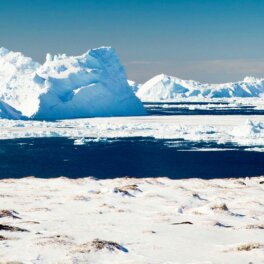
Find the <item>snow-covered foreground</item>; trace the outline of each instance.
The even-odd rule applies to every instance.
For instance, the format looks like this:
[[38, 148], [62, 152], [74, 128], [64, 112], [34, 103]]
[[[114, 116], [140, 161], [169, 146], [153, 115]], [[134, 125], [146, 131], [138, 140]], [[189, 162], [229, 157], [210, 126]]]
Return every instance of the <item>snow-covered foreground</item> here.
[[0, 199], [0, 242], [1, 246], [0, 255], [1, 263], [11, 262], [18, 263], [119, 263], [138, 263], [181, 263], [217, 264], [242, 263], [264, 263], [264, 177], [240, 179], [210, 180], [193, 179], [187, 180], [171, 180], [167, 178], [147, 178], [143, 179], [121, 178], [110, 180], [97, 180], [90, 178], [86, 178], [71, 180], [66, 178], [46, 179], [39, 179], [30, 177], [21, 179], [5, 179], [0, 181], [1, 194]]
[[134, 117], [78, 119], [60, 121], [56, 122], [24, 121], [0, 120], [0, 139], [26, 138], [33, 137], [67, 137], [76, 138], [75, 144], [83, 144], [87, 141], [92, 140], [101, 140], [124, 137], [152, 137], [158, 139], [170, 139], [192, 141], [198, 142], [205, 141], [212, 141], [223, 144], [227, 143], [231, 143], [238, 146], [244, 146], [255, 147], [259, 151], [264, 151], [264, 116], [204, 116], [156, 116]]

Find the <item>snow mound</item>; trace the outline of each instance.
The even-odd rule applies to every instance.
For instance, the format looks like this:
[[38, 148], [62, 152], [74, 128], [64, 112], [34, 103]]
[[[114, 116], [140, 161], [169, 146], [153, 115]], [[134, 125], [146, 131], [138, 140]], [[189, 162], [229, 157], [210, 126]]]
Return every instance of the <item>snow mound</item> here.
[[154, 77], [141, 86], [136, 94], [142, 101], [173, 101], [182, 98], [194, 98], [239, 98], [260, 97], [264, 92], [264, 79], [259, 79], [252, 77], [246, 77], [243, 81], [231, 83], [217, 84], [205, 84], [198, 82], [190, 80], [184, 80], [174, 77], [168, 76], [164, 74], [161, 74]]
[[[0, 50], [0, 100], [19, 111], [26, 117], [36, 119], [59, 119], [106, 116], [121, 116], [144, 115], [145, 111], [143, 106], [139, 99], [135, 96], [128, 83], [125, 71], [119, 60], [117, 55], [114, 49], [109, 47], [102, 47], [97, 49], [92, 49], [80, 56], [53, 55], [47, 54], [45, 63], [42, 65], [33, 61], [29, 58], [18, 52], [12, 52], [2, 48]], [[12, 111], [9, 111], [8, 119], [12, 117]]]

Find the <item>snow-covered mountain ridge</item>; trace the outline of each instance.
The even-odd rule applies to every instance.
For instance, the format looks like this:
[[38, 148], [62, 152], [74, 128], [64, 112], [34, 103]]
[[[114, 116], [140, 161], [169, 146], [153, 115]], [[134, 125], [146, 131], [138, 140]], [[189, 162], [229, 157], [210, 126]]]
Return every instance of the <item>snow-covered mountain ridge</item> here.
[[0, 117], [17, 118], [18, 112], [15, 117], [9, 109], [15, 109], [28, 118], [43, 119], [59, 119], [83, 117], [144, 115], [145, 111], [143, 106], [128, 85], [126, 73], [114, 49], [109, 47], [102, 47], [97, 49], [92, 49], [80, 56], [53, 55], [47, 54], [45, 63], [42, 65], [23, 55], [22, 53], [10, 51], [4, 48], [0, 48]]
[[161, 74], [154, 77], [145, 83], [141, 85], [139, 89], [136, 94], [142, 101], [150, 101], [154, 102], [161, 101], [175, 101], [182, 98], [190, 99], [217, 98], [238, 98], [261, 97], [264, 93], [264, 79], [259, 79], [252, 77], [246, 77], [243, 81], [226, 83], [222, 84], [211, 84], [201, 83], [196, 81], [190, 80], [183, 80], [175, 77], [164, 75], [166, 74]]

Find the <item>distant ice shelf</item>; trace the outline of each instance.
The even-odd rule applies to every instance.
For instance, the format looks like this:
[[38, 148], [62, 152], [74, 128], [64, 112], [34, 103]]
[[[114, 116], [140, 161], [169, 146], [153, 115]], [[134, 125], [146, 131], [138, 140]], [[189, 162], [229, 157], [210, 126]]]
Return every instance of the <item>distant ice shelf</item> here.
[[211, 84], [201, 83], [196, 81], [190, 80], [184, 80], [174, 77], [163, 74], [161, 74], [154, 77], [145, 83], [140, 86], [136, 93], [136, 94], [142, 101], [147, 102], [172, 101], [187, 100], [194, 101], [213, 100], [218, 101], [216, 100], [243, 98], [255, 98], [264, 97], [264, 79], [260, 79], [252, 77], [246, 77], [243, 81], [226, 83], [220, 84]]

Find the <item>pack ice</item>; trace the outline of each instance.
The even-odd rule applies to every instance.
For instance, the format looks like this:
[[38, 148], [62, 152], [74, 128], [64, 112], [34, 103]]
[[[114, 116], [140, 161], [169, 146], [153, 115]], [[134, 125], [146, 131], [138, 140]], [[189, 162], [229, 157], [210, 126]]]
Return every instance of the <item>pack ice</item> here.
[[161, 74], [154, 77], [142, 85], [139, 89], [136, 94], [142, 101], [150, 101], [154, 102], [161, 101], [173, 101], [178, 100], [182, 98], [191, 99], [234, 98], [240, 98], [259, 97], [264, 96], [264, 79], [259, 79], [252, 77], [247, 77], [242, 81], [230, 83], [218, 84], [209, 84], [201, 83], [196, 81], [188, 80], [183, 80], [175, 77], [164, 75], [166, 74]]
[[66, 56], [65, 54], [52, 56], [48, 53], [44, 65], [38, 63], [18, 52], [13, 52], [4, 48], [0, 48], [0, 118], [10, 118], [55, 119], [108, 116], [121, 116], [144, 115], [145, 111], [143, 106], [139, 99], [135, 96], [128, 83], [125, 71], [119, 60], [117, 55], [114, 49], [109, 47], [103, 47], [96, 49], [92, 49], [80, 56]]

